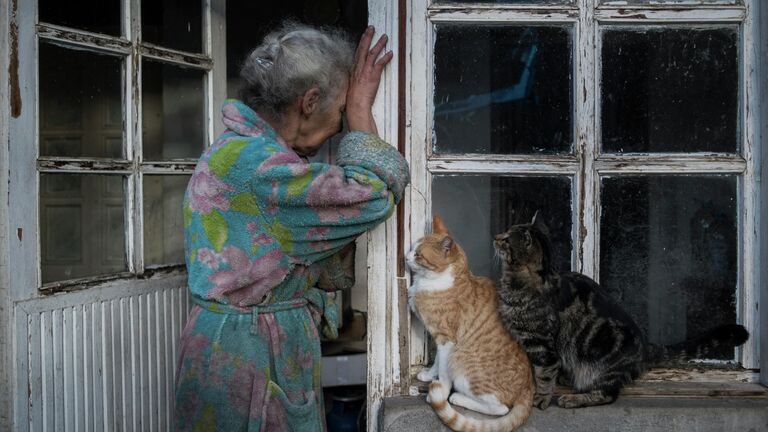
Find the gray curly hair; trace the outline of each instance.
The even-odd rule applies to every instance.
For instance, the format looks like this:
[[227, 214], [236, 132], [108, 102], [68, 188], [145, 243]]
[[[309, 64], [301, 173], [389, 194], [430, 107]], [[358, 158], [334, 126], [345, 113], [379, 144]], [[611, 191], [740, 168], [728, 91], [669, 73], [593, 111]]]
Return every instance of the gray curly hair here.
[[286, 107], [293, 103], [313, 87], [319, 88], [321, 105], [323, 110], [334, 100], [345, 83], [353, 63], [354, 45], [345, 33], [336, 29], [324, 28], [320, 29], [293, 22], [285, 22], [276, 30], [266, 35], [261, 44], [251, 51], [241, 67], [240, 74], [245, 83], [239, 94], [243, 102], [256, 111], [266, 114], [280, 121]]

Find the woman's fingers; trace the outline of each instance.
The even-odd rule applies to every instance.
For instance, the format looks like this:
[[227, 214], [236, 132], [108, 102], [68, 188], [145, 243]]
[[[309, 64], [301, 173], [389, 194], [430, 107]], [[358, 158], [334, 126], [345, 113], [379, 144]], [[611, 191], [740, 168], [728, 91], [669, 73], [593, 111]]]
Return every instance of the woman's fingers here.
[[354, 68], [357, 72], [364, 67], [368, 54], [371, 42], [373, 38], [374, 32], [373, 26], [369, 26], [364, 32], [358, 45], [357, 49], [355, 53], [354, 62]]
[[383, 34], [374, 46], [370, 51], [366, 59], [366, 66], [373, 66], [379, 55], [384, 48], [387, 42], [388, 38], [386, 34]]
[[393, 57], [393, 53], [392, 51], [388, 51], [387, 53], [378, 60], [376, 62], [374, 65], [374, 69], [376, 69], [379, 74], [387, 64], [391, 61]]

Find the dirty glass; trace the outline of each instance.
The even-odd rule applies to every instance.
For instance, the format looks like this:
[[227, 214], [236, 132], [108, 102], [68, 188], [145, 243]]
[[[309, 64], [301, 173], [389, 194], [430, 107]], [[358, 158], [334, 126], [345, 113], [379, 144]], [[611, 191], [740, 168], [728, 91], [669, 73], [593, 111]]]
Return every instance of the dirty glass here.
[[510, 177], [471, 175], [441, 175], [433, 177], [432, 188], [432, 212], [442, 218], [458, 242], [467, 253], [472, 271], [476, 274], [499, 280], [500, 274], [500, 262], [496, 259], [492, 242], [494, 236], [507, 230], [511, 225], [530, 222], [537, 212], [549, 229], [553, 246], [553, 262], [561, 269], [569, 271], [571, 267], [571, 230], [571, 177]]
[[142, 114], [144, 160], [163, 160], [199, 157], [205, 145], [203, 71], [188, 69], [153, 61], [143, 60], [142, 97]]
[[570, 28], [554, 27], [450, 24], [437, 26], [434, 53], [434, 152], [439, 153], [494, 153], [498, 154], [567, 153], [572, 151], [572, 32]]
[[79, 0], [75, 2], [58, 0], [39, 0], [39, 22], [54, 24], [97, 33], [102, 33], [114, 36], [121, 36], [121, 0]]
[[117, 57], [70, 49], [46, 43], [39, 43], [40, 136], [40, 155], [64, 157], [99, 157], [120, 158], [122, 154], [122, 106], [121, 83], [121, 59]]
[[528, 4], [532, 5], [545, 4], [557, 4], [572, 3], [574, 0], [434, 0], [433, 3], [440, 4], [445, 3], [449, 4], [454, 3], [460, 3], [471, 4], [475, 3], [490, 4], [520, 4], [524, 5]]
[[[738, 268], [737, 183], [736, 176], [633, 176], [602, 179], [600, 234], [600, 277], [603, 289], [615, 296], [646, 333], [650, 342], [660, 344], [671, 344], [696, 336], [717, 325], [736, 322], [736, 291]], [[733, 359], [733, 349], [720, 349], [708, 358]]]
[[742, 4], [743, 0], [600, 0], [602, 4], [609, 5], [625, 6], [628, 5], [665, 5], [669, 6], [676, 5], [700, 5], [723, 4], [727, 5]]
[[181, 264], [185, 262], [184, 256], [183, 221], [183, 202], [184, 194], [190, 175], [143, 175], [144, 229], [144, 261], [146, 266]]
[[202, 6], [204, 2], [183, 0], [142, 0], [141, 5], [142, 27], [142, 39], [153, 44], [184, 51], [200, 53], [202, 49]]
[[125, 237], [124, 176], [111, 175], [51, 174], [42, 173], [40, 177], [40, 214], [41, 270], [43, 283], [109, 274], [127, 270], [125, 247]]
[[737, 28], [665, 28], [653, 27], [642, 29], [611, 29], [603, 32], [601, 101], [602, 143], [605, 152], [737, 152], [739, 148], [738, 108], [739, 92], [739, 41]]

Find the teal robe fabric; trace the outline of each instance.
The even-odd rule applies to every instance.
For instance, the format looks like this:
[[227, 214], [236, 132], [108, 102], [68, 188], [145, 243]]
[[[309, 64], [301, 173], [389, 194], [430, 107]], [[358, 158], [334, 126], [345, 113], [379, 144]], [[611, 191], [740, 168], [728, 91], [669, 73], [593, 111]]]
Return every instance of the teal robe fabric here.
[[361, 234], [390, 217], [409, 180], [408, 164], [395, 149], [374, 135], [358, 132], [348, 133], [340, 143], [335, 164], [308, 163], [291, 150], [268, 124], [241, 102], [228, 99], [223, 108], [223, 121], [228, 130], [203, 154], [188, 185], [184, 202], [185, 247], [190, 295], [195, 303], [181, 336], [176, 379], [176, 426], [177, 430], [256, 431], [317, 431], [325, 429], [320, 381], [320, 332], [333, 336], [336, 331], [336, 309], [331, 307], [333, 298], [314, 286], [329, 258]]

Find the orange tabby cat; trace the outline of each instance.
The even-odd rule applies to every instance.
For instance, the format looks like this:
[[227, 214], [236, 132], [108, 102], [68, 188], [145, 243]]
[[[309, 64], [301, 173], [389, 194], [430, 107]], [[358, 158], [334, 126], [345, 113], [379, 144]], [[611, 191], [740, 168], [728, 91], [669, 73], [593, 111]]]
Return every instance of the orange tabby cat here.
[[[465, 253], [455, 242], [438, 216], [433, 219], [433, 233], [422, 238], [407, 255], [407, 262], [412, 271], [413, 284], [409, 289], [409, 304], [437, 342], [437, 356], [432, 367], [419, 373], [418, 378], [423, 381], [432, 381], [429, 391], [430, 403], [443, 423], [455, 431], [510, 431], [522, 425], [530, 415], [534, 390], [530, 365], [525, 353], [504, 327], [497, 316], [497, 295], [495, 287], [490, 279], [473, 275], [470, 271]], [[467, 417], [454, 410], [450, 403], [483, 413], [502, 417], [484, 420]], [[456, 390], [448, 399], [452, 387]]]

